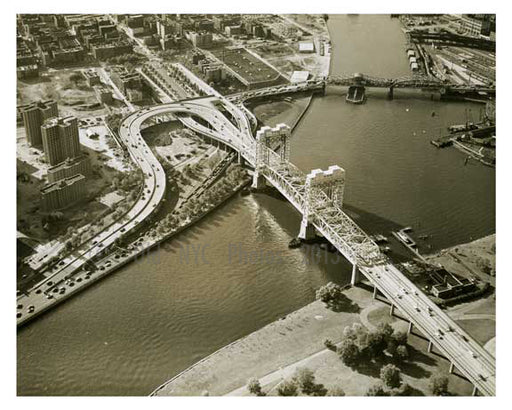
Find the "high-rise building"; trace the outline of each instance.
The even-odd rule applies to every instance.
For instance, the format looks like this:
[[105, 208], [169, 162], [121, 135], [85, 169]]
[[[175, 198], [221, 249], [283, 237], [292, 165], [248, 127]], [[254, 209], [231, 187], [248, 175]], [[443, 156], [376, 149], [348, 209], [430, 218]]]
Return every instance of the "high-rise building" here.
[[86, 178], [90, 173], [90, 163], [88, 159], [85, 155], [81, 155], [83, 156], [72, 158], [68, 158], [64, 161], [54, 166], [49, 167], [47, 175], [48, 181], [49, 183], [53, 183], [58, 181], [64, 179], [71, 177], [78, 174], [82, 174]]
[[41, 189], [42, 201], [42, 208], [46, 211], [51, 211], [65, 208], [83, 199], [85, 192], [85, 176], [78, 174], [71, 177], [63, 179], [47, 185]]
[[66, 117], [60, 117], [47, 120], [41, 127], [43, 147], [47, 161], [51, 166], [56, 165], [69, 158], [75, 158], [81, 154], [78, 132], [78, 123], [75, 117], [70, 116]]
[[42, 138], [41, 127], [46, 120], [58, 116], [58, 107], [56, 102], [52, 100], [48, 100], [46, 101], [42, 101], [36, 102], [19, 107], [23, 120], [26, 132], [27, 141], [32, 146], [42, 146]]

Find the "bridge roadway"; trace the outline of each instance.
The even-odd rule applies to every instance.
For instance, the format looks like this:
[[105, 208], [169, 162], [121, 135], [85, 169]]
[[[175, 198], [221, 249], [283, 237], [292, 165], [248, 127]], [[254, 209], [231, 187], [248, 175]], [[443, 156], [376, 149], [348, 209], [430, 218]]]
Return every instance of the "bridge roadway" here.
[[[351, 262], [359, 269], [372, 284], [420, 330], [483, 395], [495, 395], [495, 359], [412, 283], [380, 252], [378, 247], [359, 226], [325, 196], [314, 207], [311, 213], [311, 222], [318, 232], [328, 240]], [[64, 282], [64, 277], [77, 269], [87, 260], [97, 255], [102, 248], [110, 244], [125, 231], [133, 229], [151, 214], [163, 197], [165, 189], [165, 175], [160, 164], [142, 138], [140, 132], [142, 125], [151, 117], [170, 114], [174, 115], [186, 126], [208, 137], [218, 140], [237, 151], [248, 163], [254, 166], [256, 162], [256, 144], [251, 132], [250, 122], [242, 111], [222, 97], [205, 97], [205, 98], [145, 108], [126, 117], [120, 128], [121, 139], [134, 159], [144, 172], [147, 196], [143, 196], [121, 221], [117, 222], [64, 260], [52, 277], [55, 283]], [[270, 148], [265, 148], [268, 161], [262, 169], [262, 174], [302, 215], [306, 208], [305, 174], [290, 162], [283, 163], [280, 156]], [[18, 303], [31, 304], [40, 308], [48, 301], [43, 294], [36, 295], [33, 288], [30, 295], [18, 297]], [[220, 113], [219, 108], [223, 108], [230, 113], [234, 123]], [[42, 289], [50, 278], [36, 286]], [[18, 320], [18, 324], [26, 320], [26, 316]]]
[[[87, 283], [75, 283], [72, 287], [64, 282], [83, 267], [86, 262], [98, 256], [108, 247], [128, 232], [137, 228], [157, 209], [165, 194], [166, 182], [165, 173], [161, 165], [141, 136], [141, 130], [145, 122], [152, 117], [164, 114], [174, 114], [187, 126], [201, 133], [218, 140], [238, 152], [248, 152], [248, 161], [254, 161], [250, 154], [253, 150], [252, 147], [244, 145], [242, 141], [248, 144], [254, 144], [254, 140], [246, 138], [250, 135], [250, 122], [230, 103], [228, 109], [236, 120], [238, 128], [225, 119], [221, 120], [222, 115], [210, 104], [212, 97], [207, 97], [196, 101], [165, 104], [134, 112], [125, 117], [119, 128], [120, 141], [124, 144], [133, 160], [144, 174], [144, 188], [136, 202], [129, 211], [118, 220], [103, 230], [96, 236], [84, 242], [70, 254], [60, 260], [53, 271], [48, 273], [45, 278], [26, 293], [17, 297], [17, 305], [22, 307], [16, 311], [22, 317], [17, 317], [17, 326], [22, 325], [66, 298], [68, 293], [75, 292]], [[192, 114], [207, 121], [221, 132], [214, 133], [191, 118]], [[65, 294], [52, 291], [56, 288], [65, 290]], [[31, 312], [27, 311], [31, 305], [35, 309]], [[46, 296], [52, 295], [51, 300]]]
[[[334, 245], [392, 304], [392, 309], [397, 306], [402, 312], [457, 369], [474, 384], [478, 391], [485, 395], [495, 395], [495, 358], [439, 308], [409, 280], [378, 250], [378, 246], [340, 209], [324, 198], [313, 211], [312, 223], [316, 230]], [[158, 106], [147, 110], [146, 116], [173, 113], [188, 127], [204, 135], [221, 141], [239, 152], [251, 165], [255, 165], [255, 143], [250, 131], [250, 125], [244, 114], [221, 98], [206, 98], [180, 105], [174, 104]], [[305, 191], [306, 175], [291, 163], [282, 163], [280, 155], [267, 148], [268, 162], [262, 172], [268, 182], [278, 189], [300, 213], [304, 213], [306, 204]], [[236, 125], [223, 116], [211, 102], [222, 101], [223, 105], [235, 119]], [[207, 121], [209, 125], [201, 124], [194, 120], [194, 116], [198, 116]]]
[[317, 79], [295, 84], [273, 86], [232, 94], [226, 97], [227, 100], [235, 104], [243, 102], [248, 99], [275, 95], [291, 93], [314, 90], [323, 90], [326, 85], [350, 86], [355, 85], [359, 85], [371, 88], [409, 88], [430, 90], [434, 90], [442, 92], [449, 90], [464, 92], [480, 92], [495, 93], [495, 86], [469, 85], [443, 82], [431, 77], [421, 76], [415, 76], [395, 78], [381, 78], [369, 76], [365, 74], [354, 74], [352, 75], [346, 75], [330, 76], [324, 79]]

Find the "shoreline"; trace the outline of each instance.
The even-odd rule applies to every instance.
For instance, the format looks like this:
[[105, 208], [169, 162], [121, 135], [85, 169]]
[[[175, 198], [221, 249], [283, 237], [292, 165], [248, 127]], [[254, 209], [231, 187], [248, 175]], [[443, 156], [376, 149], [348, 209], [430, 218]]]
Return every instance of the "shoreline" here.
[[[284, 377], [287, 373], [283, 368], [295, 368], [297, 363], [304, 363], [306, 359], [329, 355], [325, 350], [323, 342], [327, 337], [337, 343], [343, 329], [340, 320], [350, 323], [360, 322], [369, 327], [374, 327], [372, 320], [387, 321], [389, 307], [386, 302], [372, 298], [372, 293], [360, 287], [353, 287], [346, 285], [343, 292], [354, 304], [363, 308], [356, 313], [352, 311], [335, 313], [328, 309], [320, 302], [316, 300], [222, 347], [206, 356], [163, 383], [151, 392], [149, 396], [197, 396], [206, 393], [213, 395], [249, 395], [245, 390], [245, 382], [251, 377], [263, 378], [267, 380]], [[475, 306], [480, 306], [493, 297], [484, 296], [471, 302], [467, 302], [448, 309], [447, 313], [454, 316], [462, 322], [468, 321], [458, 311], [468, 311]], [[494, 241], [495, 233], [473, 241], [444, 249], [429, 256], [430, 259], [440, 257], [454, 249], [464, 249], [483, 242], [488, 243]], [[446, 371], [449, 363], [444, 361], [435, 365]], [[457, 388], [465, 393], [468, 387], [453, 381]], [[406, 322], [394, 322], [398, 329], [406, 328]], [[479, 341], [486, 345], [494, 343], [494, 338]], [[466, 324], [471, 331], [478, 329]], [[283, 339], [291, 338], [282, 345]]]
[[25, 316], [25, 318], [17, 323], [17, 330], [31, 323], [34, 319], [38, 318], [43, 314], [56, 307], [100, 280], [115, 272], [129, 263], [138, 258], [146, 255], [164, 242], [173, 238], [200, 221], [205, 217], [223, 205], [244, 188], [250, 181], [246, 180], [242, 182], [228, 195], [211, 208], [207, 209], [202, 213], [180, 227], [145, 247], [138, 252], [111, 266], [103, 271], [96, 271], [87, 282], [83, 281], [71, 291], [67, 292], [59, 298], [50, 299], [51, 302], [47, 304], [40, 309], [36, 311], [30, 316]]

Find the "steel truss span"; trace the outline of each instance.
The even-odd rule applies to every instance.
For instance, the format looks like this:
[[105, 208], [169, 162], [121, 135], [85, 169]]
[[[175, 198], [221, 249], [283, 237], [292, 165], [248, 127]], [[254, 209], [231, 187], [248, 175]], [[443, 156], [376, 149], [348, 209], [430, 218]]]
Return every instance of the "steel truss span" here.
[[[495, 358], [488, 352], [439, 308], [397, 269], [385, 255], [381, 253], [377, 245], [341, 208], [342, 190], [334, 191], [342, 187], [331, 186], [328, 191], [311, 186], [311, 175], [306, 175], [289, 161], [289, 129], [283, 125], [267, 132], [271, 138], [253, 138], [251, 117], [239, 106], [247, 96], [240, 95], [227, 98], [217, 95], [149, 107], [133, 113], [124, 119], [120, 127], [120, 139], [146, 176], [145, 181], [151, 193], [142, 201], [138, 202], [123, 225], [127, 231], [135, 228], [156, 209], [162, 200], [165, 189], [165, 175], [157, 159], [141, 137], [141, 128], [153, 117], [175, 117], [186, 127], [201, 135], [218, 141], [238, 153], [239, 161], [244, 161], [254, 169], [253, 184], [257, 185], [264, 179], [279, 191], [303, 216], [303, 225], [309, 227], [325, 237], [343, 256], [353, 264], [353, 279], [358, 271], [386, 296], [392, 305], [397, 307], [451, 362], [484, 395], [495, 395]], [[66, 262], [69, 269], [77, 270], [85, 260], [82, 255], [92, 255], [96, 245], [86, 244], [80, 257]], [[117, 227], [104, 238], [106, 244], [113, 240], [120, 231]], [[218, 106], [230, 113], [233, 123], [219, 111]], [[291, 92], [296, 86], [280, 87], [280, 92]], [[317, 82], [307, 86], [319, 88], [325, 85]], [[260, 94], [273, 90], [259, 90]], [[344, 183], [344, 177], [335, 183]]]

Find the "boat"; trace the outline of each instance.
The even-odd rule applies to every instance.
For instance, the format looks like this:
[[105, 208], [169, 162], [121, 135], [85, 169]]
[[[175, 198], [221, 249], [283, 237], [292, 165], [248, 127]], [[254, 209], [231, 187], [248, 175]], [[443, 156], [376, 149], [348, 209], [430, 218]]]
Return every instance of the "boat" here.
[[302, 241], [298, 238], [294, 238], [289, 242], [288, 247], [291, 249], [299, 248], [302, 244]]
[[354, 85], [349, 87], [346, 98], [346, 102], [356, 104], [361, 104], [365, 102], [365, 90], [364, 86], [362, 86]]

